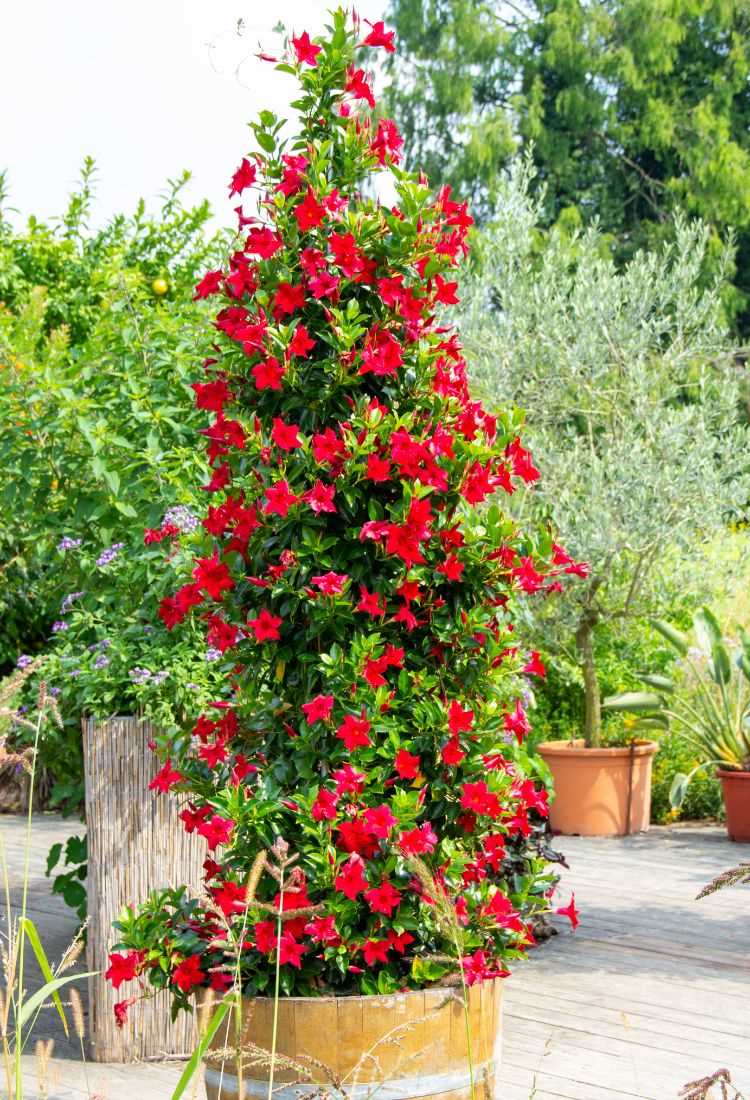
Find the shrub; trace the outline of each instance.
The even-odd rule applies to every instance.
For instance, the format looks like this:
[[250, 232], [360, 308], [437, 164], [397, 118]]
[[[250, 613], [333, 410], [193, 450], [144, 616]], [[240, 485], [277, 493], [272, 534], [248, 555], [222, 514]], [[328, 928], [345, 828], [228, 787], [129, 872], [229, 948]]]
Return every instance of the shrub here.
[[[198, 270], [217, 249], [217, 239], [204, 236], [208, 206], [185, 209], [180, 202], [181, 179], [168, 192], [159, 217], [148, 217], [141, 202], [132, 218], [118, 216], [98, 231], [88, 231], [86, 220], [91, 191], [91, 168], [86, 169], [81, 191], [72, 197], [67, 212], [55, 228], [31, 219], [24, 230], [16, 231], [0, 216], [0, 416], [5, 427], [0, 440], [0, 499], [4, 507], [0, 531], [0, 567], [2, 571], [0, 669], [7, 669], [20, 653], [43, 649], [61, 596], [82, 587], [81, 577], [63, 568], [53, 549], [63, 536], [85, 537], [102, 548], [122, 538], [131, 522], [137, 530], [156, 524], [166, 508], [180, 500], [180, 486], [201, 468], [190, 442], [197, 425], [188, 378], [196, 346], [203, 337], [204, 304], [188, 300]], [[167, 294], [154, 291], [154, 277], [165, 277]]]
[[[534, 654], [515, 646], [510, 613], [517, 590], [547, 590], [574, 564], [545, 528], [520, 530], [491, 495], [518, 491], [537, 474], [518, 437], [519, 415], [509, 411], [490, 416], [469, 396], [458, 336], [434, 312], [455, 298], [453, 271], [465, 252], [470, 215], [445, 189], [433, 197], [424, 181], [398, 170], [400, 139], [390, 123], [357, 109], [361, 99], [373, 106], [368, 76], [354, 58], [361, 31], [339, 9], [327, 39], [293, 38], [279, 68], [299, 78], [300, 133], [287, 138], [283, 122], [266, 110], [253, 128], [261, 151], [243, 159], [231, 183], [235, 192], [257, 189], [263, 222], [253, 222], [226, 265], [202, 278], [198, 292], [220, 297], [213, 348], [196, 399], [213, 417], [208, 429], [212, 501], [202, 525], [211, 539], [196, 560], [179, 550], [186, 582], [161, 604], [161, 618], [174, 629], [193, 613], [207, 620], [209, 642], [222, 650], [223, 689], [187, 734], [175, 729], [158, 740], [163, 763], [154, 788], [188, 795], [181, 819], [209, 841], [204, 897], [190, 898], [184, 888], [162, 892], [119, 922], [122, 942], [108, 973], [115, 983], [140, 975], [146, 989], [170, 987], [175, 1007], [187, 1007], [192, 988], [240, 986], [246, 994], [272, 992], [276, 980], [284, 994], [383, 993], [434, 983], [457, 971], [468, 983], [495, 976], [530, 943], [528, 920], [547, 907], [552, 878], [533, 852], [515, 853], [547, 806], [523, 744], [528, 726], [522, 699], [527, 676], [540, 672]], [[370, 198], [373, 174], [390, 174], [399, 204], [389, 209]], [[390, 35], [376, 23], [364, 45], [390, 47]]]

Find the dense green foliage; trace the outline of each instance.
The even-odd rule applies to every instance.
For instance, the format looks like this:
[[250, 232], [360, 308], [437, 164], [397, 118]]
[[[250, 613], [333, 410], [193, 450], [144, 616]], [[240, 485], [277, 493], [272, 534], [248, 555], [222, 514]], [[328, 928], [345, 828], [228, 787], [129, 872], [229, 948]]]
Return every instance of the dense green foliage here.
[[158, 218], [147, 214], [141, 202], [132, 217], [117, 216], [101, 229], [88, 230], [92, 167], [87, 164], [81, 190], [72, 197], [65, 215], [53, 227], [32, 219], [19, 231], [0, 216], [0, 414], [4, 427], [0, 444], [0, 568], [3, 580], [0, 598], [0, 668], [8, 669], [21, 651], [33, 652], [43, 647], [63, 595], [86, 586], [73, 555], [60, 562], [53, 549], [64, 535], [102, 548], [124, 536], [131, 525], [138, 531], [159, 522], [167, 506], [185, 500], [183, 485], [193, 483], [201, 462], [188, 444], [197, 423], [188, 382], [196, 350], [205, 339], [204, 308], [190, 300], [195, 274], [213, 256], [217, 242], [205, 235], [208, 207], [183, 208], [178, 197], [184, 179], [172, 185]]
[[490, 216], [504, 167], [518, 148], [532, 150], [540, 184], [545, 188], [544, 223], [599, 220], [605, 232], [613, 234], [623, 257], [670, 234], [675, 208], [699, 216], [722, 237], [731, 226], [737, 233], [739, 247], [733, 306], [741, 308], [747, 299], [750, 228], [750, 3], [745, 0], [528, 0], [505, 4], [476, 0], [391, 0], [390, 13], [401, 48], [391, 64], [390, 108], [404, 132], [409, 163], [447, 180]]
[[464, 333], [477, 381], [498, 405], [516, 404], [527, 410], [529, 442], [540, 457], [541, 480], [533, 496], [533, 508], [563, 530], [572, 555], [591, 564], [588, 578], [533, 614], [532, 636], [542, 630], [548, 648], [580, 666], [586, 692], [584, 733], [594, 744], [600, 734], [596, 633], [608, 623], [614, 627], [651, 614], [677, 614], [706, 581], [698, 563], [706, 560], [703, 546], [743, 510], [748, 491], [748, 428], [739, 415], [741, 380], [723, 320], [721, 281], [703, 287], [701, 274], [708, 246], [707, 231], [698, 224], [676, 223], [674, 244], [638, 254], [619, 271], [603, 249], [601, 235], [594, 229], [571, 237], [554, 231], [540, 255], [536, 247], [540, 204], [529, 196], [527, 169], [518, 164], [504, 180], [495, 223], [484, 232], [477, 270], [464, 286]]

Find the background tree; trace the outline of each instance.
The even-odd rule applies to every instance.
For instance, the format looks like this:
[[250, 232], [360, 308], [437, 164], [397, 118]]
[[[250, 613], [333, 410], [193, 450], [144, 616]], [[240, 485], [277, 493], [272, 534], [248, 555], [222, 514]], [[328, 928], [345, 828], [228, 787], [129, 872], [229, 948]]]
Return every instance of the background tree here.
[[622, 259], [670, 234], [675, 208], [700, 216], [718, 237], [734, 228], [739, 246], [730, 307], [743, 311], [750, 286], [746, 275], [750, 254], [750, 8], [747, 0], [522, 0], [500, 3], [482, 0], [391, 0], [390, 17], [396, 28], [401, 51], [390, 60], [389, 106], [403, 130], [409, 165], [424, 167], [431, 176], [446, 178], [486, 216], [491, 212], [505, 165], [518, 148], [533, 150], [538, 184], [544, 185], [543, 226], [562, 220], [587, 223], [596, 215], [605, 231], [614, 234]]
[[499, 217], [481, 242], [484, 262], [467, 289], [462, 329], [477, 381], [499, 406], [520, 405], [528, 416], [527, 438], [542, 471], [533, 506], [565, 532], [569, 553], [591, 564], [589, 575], [535, 617], [534, 636], [544, 629], [549, 647], [563, 651], [579, 664], [585, 691], [585, 731], [588, 742], [598, 743], [601, 727], [599, 681], [595, 656], [595, 635], [602, 626], [657, 612], [672, 612], [672, 601], [700, 589], [699, 562], [704, 542], [725, 528], [735, 509], [748, 498], [748, 430], [737, 423], [740, 371], [733, 359], [722, 317], [720, 282], [701, 290], [700, 275], [708, 245], [708, 229], [677, 220], [674, 243], [654, 252], [639, 252], [620, 272], [603, 252], [600, 235], [593, 229], [572, 238], [554, 231], [540, 258], [534, 244], [542, 205], [529, 197], [527, 173], [518, 167], [500, 185]]

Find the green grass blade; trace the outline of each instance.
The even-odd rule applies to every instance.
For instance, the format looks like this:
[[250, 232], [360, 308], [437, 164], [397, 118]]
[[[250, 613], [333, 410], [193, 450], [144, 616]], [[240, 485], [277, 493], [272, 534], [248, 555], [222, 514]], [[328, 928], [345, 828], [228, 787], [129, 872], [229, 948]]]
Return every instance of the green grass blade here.
[[[31, 945], [43, 976], [48, 984], [55, 981], [54, 976], [34, 923], [28, 918], [24, 918], [21, 922], [22, 927]], [[66, 1037], [70, 1036], [67, 1021], [59, 994], [53, 990], [52, 1000], [61, 1019]]]
[[38, 1009], [42, 1007], [46, 999], [51, 996], [60, 988], [74, 981], [93, 976], [97, 971], [80, 974], [74, 974], [63, 977], [55, 978], [51, 982], [49, 981], [29, 998], [23, 1002], [18, 1019], [19, 1026], [23, 1027]]
[[211, 1018], [204, 1034], [197, 1045], [180, 1078], [170, 1100], [180, 1100], [187, 1086], [191, 1080], [199, 1065], [208, 1046], [229, 1010], [233, 1002], [233, 997], [227, 997], [218, 1005]]

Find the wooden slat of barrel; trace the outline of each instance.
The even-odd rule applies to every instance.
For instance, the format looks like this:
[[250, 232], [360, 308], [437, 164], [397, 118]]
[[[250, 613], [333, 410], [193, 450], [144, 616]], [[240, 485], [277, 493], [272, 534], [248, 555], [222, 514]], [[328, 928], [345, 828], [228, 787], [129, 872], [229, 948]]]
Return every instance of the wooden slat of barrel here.
[[[300, 1100], [334, 1079], [343, 1083], [343, 1093], [355, 1100], [364, 1100], [371, 1093], [377, 1093], [378, 1100], [469, 1100], [470, 1096], [466, 1025], [460, 990], [431, 989], [387, 996], [326, 998], [284, 998], [280, 999], [276, 1050], [303, 1063], [307, 1055], [327, 1067], [328, 1073], [315, 1064], [310, 1064], [310, 1086], [298, 1084], [303, 1077], [277, 1065], [274, 1072], [275, 1100]], [[499, 1067], [501, 1039], [502, 982], [498, 981], [477, 984], [467, 991], [475, 1083], [475, 1100], [492, 1100]], [[250, 1042], [269, 1052], [272, 1045], [273, 1000], [263, 998], [243, 1001], [242, 1027], [245, 1045]], [[207, 1100], [235, 1100], [239, 1097], [235, 1062], [208, 1061], [206, 1073]], [[268, 1066], [254, 1065], [245, 1069], [243, 1098], [265, 1096]], [[215, 1048], [224, 1046], [223, 1036], [210, 1044]]]
[[83, 727], [88, 845], [88, 909], [87, 969], [101, 971], [100, 976], [89, 979], [89, 1008], [88, 1035], [92, 1058], [96, 1061], [129, 1062], [158, 1055], [191, 1052], [195, 1044], [195, 1018], [183, 1013], [173, 1025], [170, 1019], [169, 994], [163, 993], [131, 1007], [127, 1026], [121, 1030], [116, 1027], [113, 1012], [114, 1003], [137, 992], [134, 982], [121, 986], [117, 994], [104, 978], [110, 946], [118, 939], [112, 924], [126, 904], [137, 905], [155, 888], [187, 884], [195, 888], [200, 883], [206, 851], [205, 841], [196, 834], [187, 835], [179, 819], [176, 798], [147, 790], [159, 764], [147, 745], [154, 732], [148, 722], [127, 716], [104, 721], [84, 720]]

